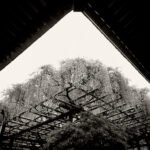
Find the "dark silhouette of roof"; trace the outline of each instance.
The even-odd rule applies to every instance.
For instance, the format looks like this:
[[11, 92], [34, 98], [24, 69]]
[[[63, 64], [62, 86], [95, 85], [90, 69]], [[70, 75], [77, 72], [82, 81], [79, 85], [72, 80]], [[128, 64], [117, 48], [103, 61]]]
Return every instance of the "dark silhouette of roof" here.
[[148, 28], [146, 28], [148, 20], [148, 12], [147, 5], [148, 1], [146, 0], [139, 1], [135, 0], [70, 0], [27, 0], [23, 1], [19, 0], [2, 0], [0, 6], [0, 16], [1, 20], [0, 27], [0, 69], [2, 69], [9, 63], [14, 59], [36, 40], [50, 28], [68, 13], [72, 10], [76, 11], [80, 11], [92, 21], [96, 25], [98, 29], [102, 31], [107, 38], [118, 48], [120, 52], [130, 60], [134, 65], [144, 76], [150, 82], [150, 70], [148, 50], [148, 42], [146, 40], [148, 33]]

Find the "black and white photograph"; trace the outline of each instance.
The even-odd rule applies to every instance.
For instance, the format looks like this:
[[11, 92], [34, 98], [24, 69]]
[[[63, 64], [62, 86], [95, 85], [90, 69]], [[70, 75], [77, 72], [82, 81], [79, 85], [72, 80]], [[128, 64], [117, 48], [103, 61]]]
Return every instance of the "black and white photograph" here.
[[147, 6], [149, 6], [147, 0], [140, 1], [136, 0], [2, 0], [0, 3], [0, 150], [150, 150], [150, 71], [148, 33], [148, 27], [147, 26], [149, 19]]

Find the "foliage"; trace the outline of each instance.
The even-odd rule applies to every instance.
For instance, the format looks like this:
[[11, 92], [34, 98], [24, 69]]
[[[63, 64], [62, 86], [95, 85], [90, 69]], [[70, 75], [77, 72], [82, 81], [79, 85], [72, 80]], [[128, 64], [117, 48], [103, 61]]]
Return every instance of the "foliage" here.
[[60, 129], [53, 132], [48, 138], [48, 143], [45, 147], [46, 150], [88, 150], [95, 149], [108, 150], [117, 149], [122, 150], [126, 149], [126, 134], [121, 130], [120, 130], [109, 122], [104, 119], [101, 118], [88, 113], [82, 113], [81, 116], [80, 121], [77, 123], [71, 123], [64, 127]]
[[114, 97], [115, 98], [119, 97], [117, 96], [121, 97], [124, 102], [131, 102], [131, 93], [130, 88], [128, 84], [128, 80], [125, 78], [124, 77], [120, 72], [116, 69], [109, 68], [109, 75], [112, 89]]
[[106, 87], [108, 88], [109, 81], [109, 77], [108, 74], [107, 69], [104, 65], [97, 61], [86, 61], [83, 59], [78, 59], [80, 58], [73, 60], [69, 60], [62, 62], [60, 71], [60, 75], [62, 83], [63, 86], [67, 86], [68, 83], [71, 83], [77, 87], [78, 87], [82, 88], [86, 90], [90, 90], [98, 88], [102, 92], [106, 92], [106, 90], [110, 90], [111, 89], [106, 89]]
[[[26, 83], [14, 85], [12, 89], [8, 89], [5, 93], [5, 97], [0, 105], [0, 111], [5, 113], [5, 118], [8, 119], [25, 110], [35, 105], [40, 102], [49, 99], [49, 106], [56, 101], [55, 95], [61, 91], [66, 90], [66, 94], [67, 98], [62, 97], [64, 101], [72, 101], [83, 94], [81, 91], [85, 91], [89, 92], [97, 88], [97, 93], [93, 93], [98, 97], [101, 97], [106, 95], [110, 95], [104, 99], [104, 103], [108, 103], [111, 102], [111, 108], [109, 104], [108, 109], [112, 109], [105, 114], [114, 116], [112, 113], [116, 113], [115, 109], [121, 103], [125, 104], [125, 107], [133, 108], [134, 107], [137, 111], [140, 107], [140, 111], [142, 118], [146, 118], [150, 116], [150, 100], [147, 89], [138, 89], [134, 87], [129, 86], [128, 81], [117, 69], [109, 68], [105, 67], [104, 65], [97, 61], [87, 61], [83, 59], [77, 58], [79, 59], [70, 59], [62, 62], [59, 71], [49, 65], [41, 67], [34, 75], [34, 77], [30, 79]], [[48, 144], [45, 149], [59, 150], [64, 149], [74, 150], [79, 149], [85, 150], [92, 149], [103, 149], [107, 150], [112, 149], [125, 149], [126, 137], [123, 131], [118, 128], [107, 121], [101, 118], [103, 116], [95, 117], [93, 115], [84, 113], [85, 114], [81, 114], [81, 120], [77, 123], [70, 123], [66, 126], [59, 130], [54, 131], [49, 137]], [[77, 88], [81, 90], [74, 90], [68, 94], [67, 90], [70, 85]], [[86, 97], [79, 101], [80, 105], [81, 101], [85, 101], [89, 99]], [[96, 113], [103, 112], [103, 108], [101, 107]], [[2, 122], [3, 117], [1, 114], [0, 119]], [[103, 103], [99, 102], [94, 102], [101, 105]], [[104, 116], [105, 110], [103, 114]]]
[[[69, 60], [62, 62], [61, 67], [61, 69], [57, 71], [49, 65], [41, 67], [39, 72], [33, 77], [35, 78], [30, 79], [27, 83], [23, 84], [14, 85], [12, 89], [8, 89], [6, 93], [5, 102], [8, 106], [11, 111], [11, 115], [18, 113], [29, 107], [34, 105], [43, 100], [53, 98], [56, 94], [57, 93], [65, 88], [70, 84], [72, 84], [75, 86], [85, 90], [89, 91], [96, 88], [99, 89], [99, 95], [102, 94], [107, 93], [111, 90], [110, 86], [109, 77], [106, 67], [104, 67], [101, 63], [96, 61], [91, 62], [86, 61], [83, 59], [77, 59], [73, 60]], [[74, 93], [73, 96], [76, 96], [77, 93]]]
[[[108, 102], [112, 99], [114, 100], [113, 106], [115, 107], [117, 103], [117, 99], [121, 99], [123, 103], [127, 103], [130, 105], [136, 106], [138, 104], [144, 110], [146, 115], [149, 115], [150, 110], [148, 106], [150, 105], [150, 99], [147, 95], [148, 91], [145, 89], [137, 89], [128, 85], [128, 80], [116, 69], [106, 67], [101, 63], [97, 61], [87, 61], [83, 59], [78, 58], [76, 59], [70, 59], [62, 62], [59, 70], [54, 69], [53, 67], [49, 65], [41, 67], [34, 76], [33, 78], [29, 79], [29, 81], [23, 84], [14, 85], [12, 89], [8, 89], [5, 94], [4, 103], [8, 108], [10, 112], [11, 117], [22, 111], [23, 111], [32, 106], [46, 99], [50, 99], [49, 104], [53, 100], [55, 100], [55, 94], [68, 87], [70, 84], [76, 87], [87, 91], [91, 91], [94, 89], [98, 89], [97, 95], [100, 96], [110, 94], [111, 96], [104, 100]], [[81, 94], [80, 91], [74, 91], [71, 96], [74, 100], [76, 96]], [[86, 102], [86, 97], [85, 100]]]

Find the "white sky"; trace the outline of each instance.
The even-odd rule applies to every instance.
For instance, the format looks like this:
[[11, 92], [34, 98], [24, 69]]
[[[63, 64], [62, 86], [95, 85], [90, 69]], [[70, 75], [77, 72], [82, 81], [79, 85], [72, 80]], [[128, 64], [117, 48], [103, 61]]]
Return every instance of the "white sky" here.
[[96, 59], [100, 61], [107, 66], [117, 67], [121, 68], [119, 70], [129, 79], [131, 84], [135, 85], [140, 88], [146, 87], [150, 88], [150, 85], [136, 70], [116, 49], [100, 32], [85, 16], [80, 13], [71, 12], [62, 19], [58, 23], [35, 42], [26, 50], [10, 64], [1, 71], [0, 72], [0, 92], [7, 88], [11, 87], [12, 84], [19, 83], [23, 82], [28, 79], [30, 74], [35, 71], [41, 66], [47, 64], [51, 64], [55, 67], [58, 68], [61, 61], [67, 58], [73, 58], [80, 57], [90, 59]]

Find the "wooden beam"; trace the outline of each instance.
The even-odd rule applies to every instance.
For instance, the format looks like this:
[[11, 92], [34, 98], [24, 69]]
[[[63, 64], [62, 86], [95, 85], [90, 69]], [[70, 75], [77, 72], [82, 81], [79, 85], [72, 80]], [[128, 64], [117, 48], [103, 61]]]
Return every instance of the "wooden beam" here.
[[41, 126], [49, 123], [57, 120], [60, 119], [64, 118], [70, 115], [70, 114], [74, 115], [73, 114], [81, 112], [82, 111], [79, 107], [78, 109], [76, 108], [77, 109], [72, 110], [60, 115], [55, 117], [56, 118], [50, 118], [47, 120], [36, 125], [29, 128], [23, 130], [18, 133], [12, 135], [11, 137], [16, 137], [23, 134], [23, 133], [30, 132], [30, 131], [38, 128], [41, 127]]

